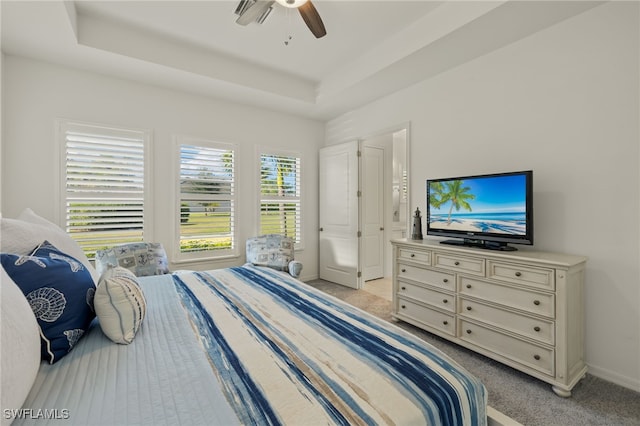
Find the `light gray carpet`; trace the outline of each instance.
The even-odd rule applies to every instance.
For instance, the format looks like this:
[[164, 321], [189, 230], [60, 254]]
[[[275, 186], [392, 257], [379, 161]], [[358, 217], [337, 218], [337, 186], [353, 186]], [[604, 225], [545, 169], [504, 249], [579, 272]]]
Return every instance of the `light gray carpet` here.
[[446, 353], [483, 381], [488, 391], [488, 401], [491, 406], [526, 426], [611, 425], [640, 425], [640, 394], [590, 375], [579, 382], [573, 390], [571, 399], [558, 397], [551, 389], [550, 385], [488, 358], [423, 331], [406, 323], [393, 321], [391, 317], [391, 302], [367, 292], [348, 288], [322, 280], [316, 280], [306, 283], [364, 310], [378, 317], [394, 323], [414, 334]]

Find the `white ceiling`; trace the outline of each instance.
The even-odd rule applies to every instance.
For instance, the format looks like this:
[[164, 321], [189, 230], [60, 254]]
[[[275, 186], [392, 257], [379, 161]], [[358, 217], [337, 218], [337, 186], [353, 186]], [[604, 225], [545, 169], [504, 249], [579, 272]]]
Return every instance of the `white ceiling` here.
[[6, 54], [24, 56], [100, 73], [272, 109], [321, 120], [326, 120], [520, 39], [600, 3], [596, 1], [457, 1], [314, 0], [314, 4], [325, 24], [327, 36], [315, 40], [297, 12], [275, 4], [273, 11], [263, 24], [238, 25], [234, 14], [238, 1], [14, 1], [2, 0], [0, 4], [2, 17], [2, 51]]

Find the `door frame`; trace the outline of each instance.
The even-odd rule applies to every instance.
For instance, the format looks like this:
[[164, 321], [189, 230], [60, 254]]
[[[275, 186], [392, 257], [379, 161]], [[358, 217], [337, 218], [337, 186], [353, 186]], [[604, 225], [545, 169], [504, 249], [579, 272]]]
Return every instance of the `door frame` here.
[[[410, 238], [411, 232], [412, 211], [411, 186], [411, 160], [410, 149], [411, 129], [410, 122], [404, 122], [369, 134], [361, 138], [362, 145], [366, 145], [372, 141], [388, 136], [392, 136], [397, 133], [405, 131], [405, 150], [404, 161], [407, 178], [406, 185], [407, 198], [405, 211], [401, 213], [404, 217], [404, 228], [402, 231], [402, 235], [394, 236], [394, 227], [392, 221], [391, 207], [389, 207], [391, 203], [390, 195], [388, 194], [387, 181], [392, 175], [392, 170], [389, 171], [389, 175], [385, 176], [384, 189], [384, 208], [390, 210], [385, 212], [384, 233], [383, 238], [385, 242], [384, 256], [384, 278], [391, 277], [392, 271], [392, 253], [390, 245], [391, 240], [397, 238]], [[374, 142], [372, 146], [385, 147], [385, 170], [387, 167], [387, 162], [390, 156], [394, 156], [392, 150], [386, 145], [377, 144]]]

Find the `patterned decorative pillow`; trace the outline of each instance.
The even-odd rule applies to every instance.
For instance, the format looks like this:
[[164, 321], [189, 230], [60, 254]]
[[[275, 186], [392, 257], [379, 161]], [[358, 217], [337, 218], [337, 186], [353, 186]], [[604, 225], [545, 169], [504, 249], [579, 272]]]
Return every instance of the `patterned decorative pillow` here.
[[130, 243], [116, 246], [103, 250], [96, 251], [95, 263], [97, 271], [101, 276], [110, 267], [120, 266], [129, 270], [137, 277], [143, 276], [158, 275], [169, 273], [168, 262], [166, 252], [161, 243]]
[[41, 358], [53, 364], [66, 355], [82, 336], [95, 316], [93, 309], [93, 299], [95, 292], [94, 282], [87, 268], [78, 260], [60, 251], [46, 240], [29, 255], [1, 254], [1, 263], [8, 274], [21, 289], [30, 305], [40, 328], [41, 344]]
[[248, 239], [246, 243], [246, 254], [247, 262], [260, 266], [265, 266], [282, 271], [288, 271], [289, 264], [294, 258], [294, 242], [291, 238], [278, 234], [268, 234]]
[[95, 311], [104, 334], [115, 343], [128, 344], [132, 342], [146, 314], [146, 301], [136, 277], [130, 270], [120, 267], [109, 267], [100, 279], [96, 292], [94, 300]]

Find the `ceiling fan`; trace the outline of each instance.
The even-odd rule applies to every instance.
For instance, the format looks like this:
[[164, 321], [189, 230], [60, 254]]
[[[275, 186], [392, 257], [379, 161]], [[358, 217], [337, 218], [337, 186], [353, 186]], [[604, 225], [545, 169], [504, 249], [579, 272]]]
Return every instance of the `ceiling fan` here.
[[235, 12], [236, 14], [240, 15], [235, 22], [241, 25], [247, 25], [252, 22], [263, 23], [273, 8], [274, 2], [289, 8], [297, 8], [305, 23], [316, 38], [320, 38], [326, 35], [326, 30], [318, 12], [310, 0], [241, 0]]

